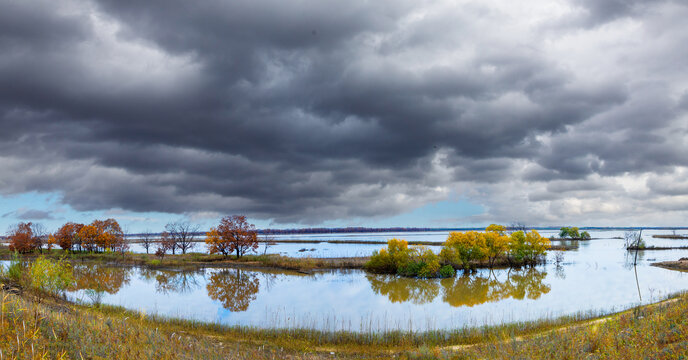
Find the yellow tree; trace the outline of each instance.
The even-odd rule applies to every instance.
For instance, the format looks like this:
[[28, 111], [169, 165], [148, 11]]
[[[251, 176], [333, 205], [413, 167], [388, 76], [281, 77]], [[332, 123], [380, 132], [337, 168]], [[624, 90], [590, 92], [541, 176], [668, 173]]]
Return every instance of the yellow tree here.
[[486, 257], [485, 250], [485, 234], [474, 231], [466, 232], [451, 232], [443, 245], [440, 255], [443, 262], [450, 264], [455, 267], [460, 267], [467, 269], [471, 269], [471, 261], [484, 259]]
[[484, 251], [488, 259], [489, 267], [492, 268], [496, 259], [506, 253], [509, 247], [509, 237], [505, 235], [504, 231], [499, 232], [493, 231], [487, 231], [484, 236], [485, 239], [484, 246], [485, 244]]
[[496, 233], [503, 236], [504, 235], [506, 235], [506, 227], [502, 225], [492, 224], [488, 226], [485, 231], [488, 233]]

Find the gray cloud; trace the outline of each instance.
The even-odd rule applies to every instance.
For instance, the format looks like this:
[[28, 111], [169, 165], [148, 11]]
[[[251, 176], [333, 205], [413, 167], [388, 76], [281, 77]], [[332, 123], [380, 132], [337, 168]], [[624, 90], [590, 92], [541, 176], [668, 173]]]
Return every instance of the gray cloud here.
[[[569, 213], [562, 202], [591, 197], [601, 199], [627, 177], [673, 173], [687, 166], [685, 158], [687, 72], [683, 68], [681, 48], [688, 30], [682, 21], [664, 21], [688, 13], [686, 7], [676, 2], [618, 2], [572, 1], [570, 12], [552, 16], [534, 4], [544, 22], [531, 22], [506, 3], [493, 7], [474, 1], [458, 6], [441, 2], [358, 1], [336, 4], [308, 1], [288, 6], [271, 0], [240, 2], [205, 1], [201, 3], [73, 0], [50, 6], [38, 1], [2, 1], [0, 24], [0, 158], [0, 194], [32, 191], [61, 192], [63, 201], [80, 211], [119, 208], [131, 211], [158, 211], [174, 213], [239, 213], [283, 223], [317, 223], [332, 219], [391, 216], [460, 193], [489, 208], [482, 218], [547, 222], [573, 216], [601, 215], [583, 208]], [[647, 194], [679, 195], [681, 187], [662, 183], [663, 193], [655, 180], [644, 183]], [[622, 219], [628, 209], [608, 207], [604, 219]], [[519, 210], [506, 211], [508, 200], [528, 204], [528, 218]], [[628, 29], [622, 18], [631, 18], [644, 27]], [[610, 24], [603, 40], [596, 25]], [[606, 200], [615, 201], [629, 192], [620, 192]]]
[[32, 209], [21, 209], [19, 210], [3, 214], [1, 218], [12, 218], [24, 221], [47, 220], [54, 219], [51, 213], [47, 211]]

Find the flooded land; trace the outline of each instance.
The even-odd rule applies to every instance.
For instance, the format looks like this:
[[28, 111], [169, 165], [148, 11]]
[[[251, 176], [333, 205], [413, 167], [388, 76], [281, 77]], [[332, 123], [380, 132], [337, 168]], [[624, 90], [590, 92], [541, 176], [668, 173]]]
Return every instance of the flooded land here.
[[[366, 273], [362, 270], [323, 270], [307, 274], [290, 271], [203, 267], [192, 270], [121, 266], [76, 262], [73, 267], [76, 283], [68, 292], [68, 297], [76, 302], [109, 304], [147, 313], [228, 325], [238, 325], [269, 329], [302, 328], [330, 331], [379, 332], [398, 330], [416, 331], [439, 330], [547, 319], [570, 315], [594, 315], [624, 310], [637, 305], [656, 302], [670, 295], [688, 289], [688, 274], [656, 267], [652, 263], [677, 259], [688, 255], [687, 250], [639, 251], [635, 268], [635, 252], [626, 251], [622, 238], [623, 232], [594, 232], [592, 241], [554, 241], [553, 245], [576, 242], [577, 248], [563, 252], [549, 251], [547, 263], [530, 268], [512, 269], [482, 269], [466, 274], [459, 272], [455, 278], [437, 279], [423, 279]], [[327, 239], [341, 238], [335, 234], [318, 235], [318, 249], [315, 254], [325, 256], [366, 255], [383, 245], [353, 244], [330, 244]], [[359, 238], [394, 237], [442, 241], [446, 234], [424, 233], [420, 234], [363, 234], [347, 235]], [[302, 244], [289, 243], [270, 246], [267, 251], [297, 256]], [[678, 241], [647, 237], [648, 245], [661, 246]]]

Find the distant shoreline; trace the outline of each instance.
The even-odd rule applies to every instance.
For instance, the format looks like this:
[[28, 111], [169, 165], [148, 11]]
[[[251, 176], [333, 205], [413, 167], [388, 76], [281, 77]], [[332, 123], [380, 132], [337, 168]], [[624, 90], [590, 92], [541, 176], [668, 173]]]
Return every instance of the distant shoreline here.
[[[414, 227], [408, 228], [402, 227], [380, 228], [351, 227], [349, 228], [315, 228], [293, 229], [260, 229], [256, 230], [259, 235], [295, 235], [318, 234], [335, 234], [358, 233], [402, 233], [425, 232], [465, 231], [484, 231], [484, 227], [468, 227], [446, 228], [418, 228]], [[579, 227], [580, 230], [604, 231], [626, 231], [643, 229], [644, 230], [688, 230], [688, 227]], [[527, 227], [528, 230], [547, 231], [557, 231], [561, 229], [561, 226], [548, 226], [546, 227]], [[128, 234], [127, 237], [143, 236], [146, 233], [136, 233], [134, 234]], [[201, 231], [194, 234], [197, 235], [205, 235], [206, 231]], [[152, 233], [150, 234], [158, 237], [161, 233]], [[510, 230], [508, 226], [506, 230]]]

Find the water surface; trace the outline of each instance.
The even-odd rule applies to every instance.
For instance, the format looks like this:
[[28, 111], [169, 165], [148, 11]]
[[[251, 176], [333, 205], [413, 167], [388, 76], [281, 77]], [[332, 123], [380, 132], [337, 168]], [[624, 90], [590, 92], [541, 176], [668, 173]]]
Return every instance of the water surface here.
[[[688, 289], [688, 274], [649, 266], [651, 262], [676, 259], [688, 255], [688, 251], [682, 250], [639, 252], [637, 267], [633, 267], [633, 254], [624, 249], [623, 240], [609, 238], [580, 242], [578, 249], [565, 252], [563, 264], [555, 265], [554, 252], [550, 252], [548, 264], [530, 269], [479, 270], [475, 273], [450, 279], [412, 279], [393, 276], [368, 274], [360, 270], [328, 271], [309, 275], [276, 271], [252, 271], [237, 269], [204, 269], [195, 271], [151, 270], [136, 268], [93, 266], [74, 266], [78, 285], [69, 293], [72, 298], [87, 302], [101, 302], [164, 315], [209, 321], [230, 325], [248, 325], [265, 328], [304, 327], [328, 330], [379, 331], [396, 329], [411, 330], [446, 329], [468, 326], [547, 318], [584, 312], [605, 312], [622, 310], [638, 304], [654, 302], [672, 293]], [[668, 242], [675, 245], [681, 241], [655, 239], [659, 243]]]

